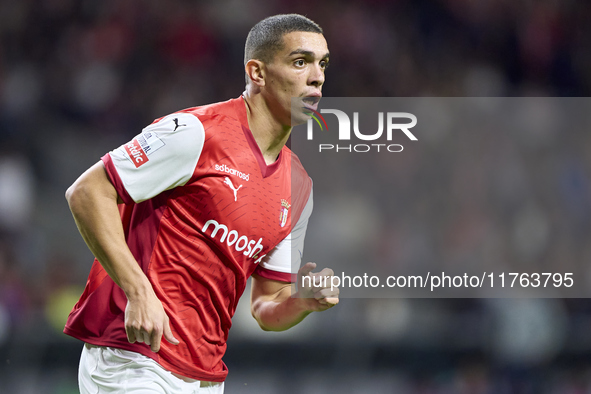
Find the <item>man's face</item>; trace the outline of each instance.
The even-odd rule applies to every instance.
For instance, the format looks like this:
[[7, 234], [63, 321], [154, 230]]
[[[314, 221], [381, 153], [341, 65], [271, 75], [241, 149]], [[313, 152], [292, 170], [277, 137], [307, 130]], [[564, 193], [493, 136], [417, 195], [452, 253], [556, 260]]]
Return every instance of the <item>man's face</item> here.
[[[311, 109], [316, 110], [325, 78], [325, 70], [328, 64], [329, 56], [326, 40], [322, 34], [307, 32], [292, 32], [283, 36], [283, 49], [277, 52], [271, 63], [266, 64], [266, 73], [264, 94], [273, 113], [283, 125], [296, 125], [306, 122], [312, 113]], [[292, 105], [292, 97], [298, 98]]]

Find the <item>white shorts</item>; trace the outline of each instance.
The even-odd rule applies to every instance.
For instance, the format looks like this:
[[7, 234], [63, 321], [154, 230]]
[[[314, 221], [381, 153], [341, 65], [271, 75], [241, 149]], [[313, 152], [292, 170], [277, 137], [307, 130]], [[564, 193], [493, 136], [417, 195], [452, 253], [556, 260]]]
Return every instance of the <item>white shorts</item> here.
[[150, 358], [135, 352], [109, 347], [102, 347], [86, 344], [83, 348], [79, 369], [79, 386], [81, 394], [130, 393], [137, 394], [141, 393], [152, 394], [223, 394], [224, 388], [224, 383], [199, 381], [187, 378], [182, 379], [172, 374]]

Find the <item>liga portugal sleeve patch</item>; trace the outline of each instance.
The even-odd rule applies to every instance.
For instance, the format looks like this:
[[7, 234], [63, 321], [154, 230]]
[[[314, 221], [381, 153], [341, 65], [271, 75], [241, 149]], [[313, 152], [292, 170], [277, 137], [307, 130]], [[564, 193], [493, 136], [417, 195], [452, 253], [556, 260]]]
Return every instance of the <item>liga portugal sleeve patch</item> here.
[[135, 167], [138, 168], [149, 160], [145, 152], [141, 147], [137, 139], [133, 139], [133, 140], [123, 146], [125, 149]]
[[147, 132], [141, 134], [130, 142], [124, 145], [125, 150], [135, 167], [138, 168], [149, 161], [148, 155], [154, 152], [163, 146], [164, 146], [164, 142], [153, 132]]

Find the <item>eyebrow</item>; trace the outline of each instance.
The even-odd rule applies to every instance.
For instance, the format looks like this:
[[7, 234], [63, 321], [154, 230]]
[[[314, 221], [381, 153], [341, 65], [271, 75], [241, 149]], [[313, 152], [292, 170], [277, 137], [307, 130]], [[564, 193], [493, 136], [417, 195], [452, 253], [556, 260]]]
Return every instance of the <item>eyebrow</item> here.
[[[292, 56], [298, 54], [307, 56], [312, 57], [314, 57], [314, 52], [307, 50], [302, 49], [298, 49], [293, 51], [287, 56]], [[321, 59], [329, 58], [330, 55], [328, 51], [327, 53], [322, 56]]]

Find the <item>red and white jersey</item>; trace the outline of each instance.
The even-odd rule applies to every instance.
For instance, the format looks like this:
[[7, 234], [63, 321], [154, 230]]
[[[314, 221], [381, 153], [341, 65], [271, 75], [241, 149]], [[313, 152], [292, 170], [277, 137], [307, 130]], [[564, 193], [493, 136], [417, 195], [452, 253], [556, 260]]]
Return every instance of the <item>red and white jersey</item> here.
[[298, 159], [288, 148], [284, 147], [275, 163], [267, 166], [249, 128], [244, 100], [239, 98], [220, 103], [184, 110], [157, 120], [132, 140], [102, 158], [109, 177], [123, 201], [120, 211], [128, 247], [151, 282], [169, 317], [172, 331], [181, 344], [174, 346], [163, 339], [161, 350], [156, 354], [144, 343], [129, 344], [124, 328], [125, 294], [108, 276], [98, 261], [94, 261], [83, 295], [71, 312], [64, 332], [91, 344], [132, 350], [152, 358], [169, 371], [197, 380], [224, 381], [228, 371], [222, 360], [233, 315], [248, 278], [253, 272], [267, 278], [289, 282], [296, 276], [291, 267], [299, 267], [307, 224], [312, 208], [312, 188], [311, 181]]

